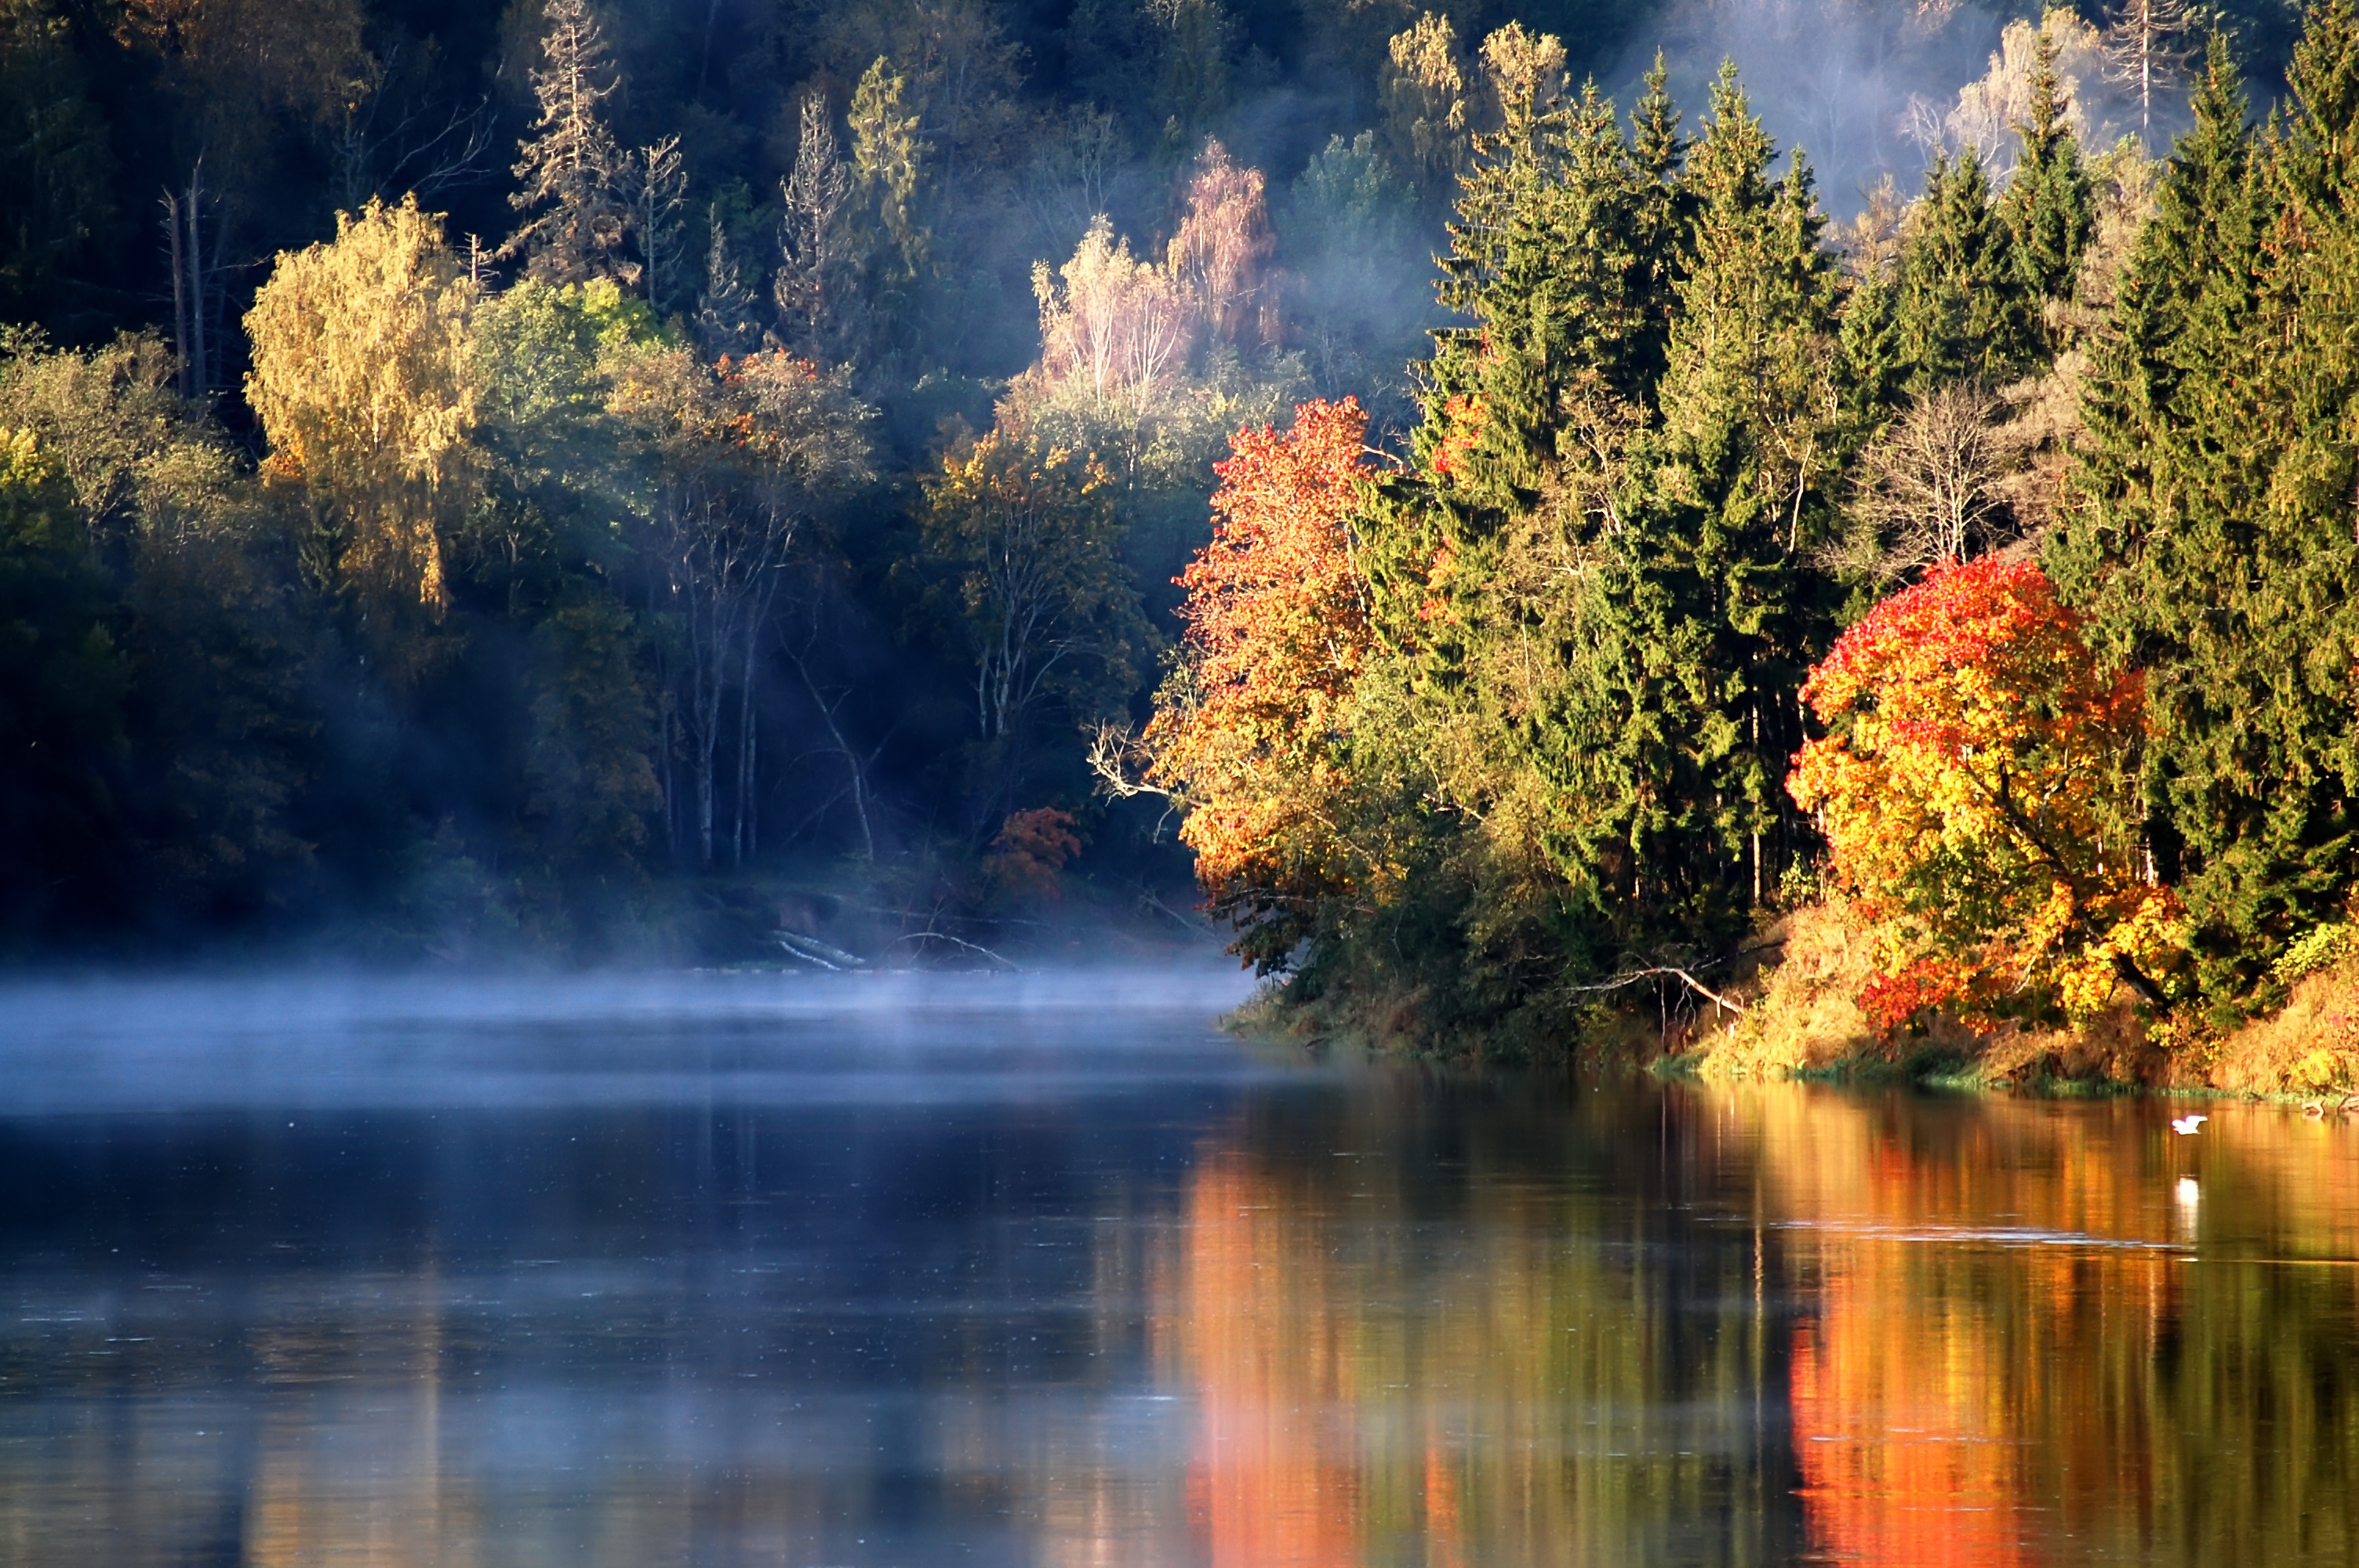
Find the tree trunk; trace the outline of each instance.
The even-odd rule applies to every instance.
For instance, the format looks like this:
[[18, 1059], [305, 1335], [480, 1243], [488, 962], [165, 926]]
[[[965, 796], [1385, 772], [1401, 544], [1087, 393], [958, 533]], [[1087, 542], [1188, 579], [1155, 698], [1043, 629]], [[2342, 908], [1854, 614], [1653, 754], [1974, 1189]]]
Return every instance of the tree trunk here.
[[755, 699], [756, 643], [754, 629], [750, 624], [745, 634], [738, 692], [736, 773], [732, 842], [733, 863], [742, 867], [751, 857], [754, 846], [753, 792], [756, 765], [756, 714]]
[[190, 342], [180, 198], [168, 190], [163, 199], [168, 243], [175, 320], [174, 348], [177, 387], [183, 398], [193, 395]]
[[709, 870], [714, 862], [713, 829], [714, 806], [714, 738], [708, 724], [704, 735], [699, 739], [695, 772], [697, 829], [700, 870]]
[[188, 232], [188, 258], [192, 330], [193, 387], [199, 394], [211, 389], [206, 317], [207, 308], [201, 221], [201, 157], [192, 169], [183, 210]]

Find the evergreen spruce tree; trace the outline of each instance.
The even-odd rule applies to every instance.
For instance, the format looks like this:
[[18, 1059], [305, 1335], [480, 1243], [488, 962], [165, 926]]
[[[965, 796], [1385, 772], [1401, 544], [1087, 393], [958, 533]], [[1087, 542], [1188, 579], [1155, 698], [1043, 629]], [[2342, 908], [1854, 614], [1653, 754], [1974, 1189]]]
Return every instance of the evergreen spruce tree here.
[[[1658, 401], [1660, 428], [1647, 445], [1643, 506], [1618, 556], [1621, 648], [1614, 670], [1627, 714], [1616, 762], [1632, 784], [1623, 827], [1635, 881], [1632, 907], [1670, 938], [1724, 939], [1768, 891], [1800, 842], [1782, 785], [1801, 737], [1795, 693], [1832, 637], [1835, 594], [1810, 557], [1830, 533], [1846, 432], [1836, 380], [1836, 281], [1807, 163], [1797, 151], [1783, 178], [1769, 178], [1773, 148], [1730, 69], [1714, 86], [1712, 117], [1687, 166], [1696, 216]], [[1569, 777], [1569, 795], [1588, 794]]]
[[1910, 395], [1920, 395], [1966, 376], [2004, 383], [2024, 373], [2034, 362], [2037, 341], [2036, 303], [2025, 286], [2010, 232], [1991, 201], [1987, 178], [1978, 157], [1970, 150], [1958, 154], [1938, 153], [1928, 171], [1924, 193], [1913, 209], [1899, 265], [1893, 317], [1898, 386]]
[[[1429, 955], [1436, 1009], [1497, 1018], [1572, 972], [1593, 971], [1615, 951], [1604, 915], [1614, 882], [1553, 843], [1551, 777], [1593, 707], [1581, 695], [1596, 684], [1597, 573], [1624, 507], [1629, 447], [1647, 423], [1665, 345], [1683, 144], [1658, 73], [1641, 107], [1635, 151], [1609, 103], [1590, 88], [1567, 101], [1552, 80], [1525, 72], [1500, 132], [1479, 138], [1451, 232], [1439, 292], [1472, 325], [1440, 331], [1422, 375], [1423, 414], [1408, 469], [1376, 486], [1364, 524], [1375, 621], [1387, 651], [1368, 687], [1374, 719], [1361, 741], [1369, 771], [1401, 780], [1403, 822], [1416, 825], [1397, 851], [1419, 869], [1383, 942]], [[1549, 59], [1545, 39], [1523, 58]]]
[[1903, 385], [1910, 368], [1905, 358], [1898, 323], [1899, 289], [1895, 267], [1887, 264], [1870, 270], [1855, 281], [1842, 303], [1838, 339], [1841, 373], [1840, 384], [1846, 413], [1859, 428], [1873, 427], [1903, 401]]
[[2223, 49], [2215, 46], [2195, 101], [2197, 125], [2179, 145], [2126, 281], [2116, 340], [2104, 348], [2090, 405], [2094, 445], [2084, 476], [2089, 503], [2052, 552], [2060, 577], [2093, 611], [2106, 648], [2146, 671], [2154, 732], [2145, 759], [2149, 838], [2164, 875], [2175, 876], [2195, 923], [2206, 990], [2224, 1002], [2249, 991], [2284, 942], [2343, 912], [2359, 871], [2359, 760], [2353, 723], [2359, 614], [2350, 592], [2359, 557], [2354, 514], [2359, 463], [2343, 435], [2359, 413], [2359, 356], [2346, 329], [2359, 305], [2359, 22], [2350, 0], [2329, 0], [2312, 12], [2288, 75], [2293, 107], [2256, 140], [2248, 132]]
[[1632, 374], [1650, 391], [1663, 371], [1669, 320], [1677, 307], [1676, 287], [1687, 252], [1686, 238], [1694, 216], [1692, 196], [1681, 178], [1690, 143], [1680, 131], [1680, 116], [1668, 92], [1668, 63], [1658, 51], [1630, 114], [1629, 163], [1635, 190], [1629, 243], [1636, 259], [1631, 284], [1632, 301], [1642, 325], [1629, 350]]
[[2094, 232], [2094, 214], [2090, 183], [2066, 115], [2067, 107], [2056, 66], [2057, 44], [2045, 27], [2037, 37], [2030, 84], [2032, 94], [2027, 120], [2017, 126], [2023, 148], [2000, 206], [2012, 238], [2016, 260], [2032, 300], [2070, 297], [2082, 257]]
[[513, 171], [523, 186], [509, 198], [516, 211], [531, 215], [500, 249], [501, 257], [525, 256], [529, 276], [550, 284], [580, 283], [599, 276], [634, 279], [639, 270], [626, 259], [624, 247], [631, 226], [631, 207], [624, 187], [627, 163], [603, 118], [602, 106], [620, 86], [600, 25], [584, 0], [546, 0], [547, 30], [541, 45], [547, 66], [529, 74], [538, 108], [531, 136], [519, 144], [520, 158]]

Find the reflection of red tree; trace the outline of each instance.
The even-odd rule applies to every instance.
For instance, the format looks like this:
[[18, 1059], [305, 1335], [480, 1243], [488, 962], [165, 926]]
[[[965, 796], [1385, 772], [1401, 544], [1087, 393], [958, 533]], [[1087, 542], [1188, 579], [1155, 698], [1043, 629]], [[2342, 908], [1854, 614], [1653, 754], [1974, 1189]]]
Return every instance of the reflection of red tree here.
[[1974, 1387], [1996, 1368], [1979, 1367], [1971, 1354], [1945, 1364], [1940, 1355], [1973, 1347], [1954, 1343], [1922, 1344], [1879, 1309], [1897, 1279], [1864, 1282], [1848, 1275], [1828, 1281], [1821, 1319], [1796, 1330], [1790, 1371], [1794, 1439], [1804, 1483], [1802, 1494], [1814, 1546], [1835, 1561], [1907, 1568], [2004, 1568], [2033, 1560], [2025, 1546], [2016, 1476], [2017, 1454], [1997, 1413], [1978, 1408]]
[[1332, 1306], [1323, 1249], [1299, 1234], [1302, 1222], [1252, 1173], [1235, 1164], [1217, 1162], [1201, 1171], [1190, 1190], [1187, 1220], [1184, 1351], [1197, 1392], [1200, 1430], [1189, 1479], [1190, 1511], [1215, 1568], [1279, 1568], [1361, 1563], [1360, 1485], [1354, 1431], [1333, 1431], [1330, 1423], [1351, 1406], [1350, 1377]]
[[1868, 1104], [1780, 1094], [1750, 1098], [1777, 1208], [1803, 1225], [1792, 1243], [1817, 1312], [1794, 1335], [1789, 1369], [1793, 1429], [1813, 1544], [1839, 1562], [1984, 1568], [2040, 1561], [2042, 1540], [2147, 1504], [2150, 1433], [2125, 1389], [2148, 1358], [2176, 1290], [2170, 1264], [2149, 1249], [1995, 1246], [1938, 1234], [2006, 1229], [2147, 1243], [2162, 1239], [2164, 1224], [2136, 1117], [2057, 1117], [2034, 1105], [1995, 1105], [1961, 1124], [1891, 1117]]

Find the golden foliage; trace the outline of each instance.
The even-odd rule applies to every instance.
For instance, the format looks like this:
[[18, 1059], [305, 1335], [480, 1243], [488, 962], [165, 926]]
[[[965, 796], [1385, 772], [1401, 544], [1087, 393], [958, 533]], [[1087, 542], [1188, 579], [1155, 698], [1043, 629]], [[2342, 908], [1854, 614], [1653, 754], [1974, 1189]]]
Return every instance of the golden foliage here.
[[2359, 958], [2348, 957], [2295, 982], [2284, 1008], [2230, 1034], [2220, 1045], [2209, 1076], [2215, 1087], [2255, 1093], [2331, 1094], [2359, 1088]]
[[1814, 671], [1802, 694], [1832, 733], [1802, 748], [1789, 786], [1800, 806], [1820, 814], [1838, 885], [1881, 927], [1878, 976], [1861, 998], [1878, 1026], [1891, 1032], [1936, 1010], [1989, 1023], [2002, 1017], [2092, 1019], [2107, 1004], [2118, 978], [2162, 1011], [2160, 985], [2184, 948], [2181, 911], [2169, 890], [2150, 885], [2120, 825], [2132, 806], [2117, 762], [2133, 754], [2144, 719], [2144, 685], [2135, 675], [2104, 675], [2038, 567], [1988, 560], [1938, 565], [1918, 584], [1875, 607]]
[[1881, 1052], [1881, 1040], [1857, 999], [1876, 976], [1874, 928], [1857, 915], [1847, 901], [1813, 903], [1786, 914], [1767, 935], [1779, 945], [1780, 961], [1767, 973], [1765, 989], [1731, 1033], [1710, 1036], [1695, 1065], [1708, 1077], [1767, 1079], [1832, 1067]]
[[245, 321], [254, 351], [245, 393], [271, 444], [271, 472], [303, 485], [320, 518], [339, 537], [338, 568], [348, 580], [373, 597], [405, 595], [438, 614], [445, 602], [440, 521], [466, 478], [467, 439], [475, 421], [477, 398], [472, 314], [477, 288], [444, 246], [440, 217], [420, 211], [413, 196], [391, 209], [373, 200], [358, 215], [340, 212], [335, 240], [281, 255]]
[[1195, 308], [1215, 337], [1238, 343], [1250, 322], [1265, 342], [1278, 341], [1282, 330], [1273, 308], [1263, 299], [1262, 270], [1276, 248], [1266, 209], [1264, 175], [1258, 168], [1237, 168], [1218, 140], [1209, 141], [1197, 161], [1188, 187], [1188, 211], [1167, 249], [1167, 273], [1188, 291]]
[[1387, 114], [1387, 135], [1395, 156], [1428, 193], [1441, 191], [1465, 168], [1470, 151], [1466, 74], [1450, 15], [1425, 13], [1408, 28], [1391, 38], [1388, 48], [1392, 66], [1382, 90]]

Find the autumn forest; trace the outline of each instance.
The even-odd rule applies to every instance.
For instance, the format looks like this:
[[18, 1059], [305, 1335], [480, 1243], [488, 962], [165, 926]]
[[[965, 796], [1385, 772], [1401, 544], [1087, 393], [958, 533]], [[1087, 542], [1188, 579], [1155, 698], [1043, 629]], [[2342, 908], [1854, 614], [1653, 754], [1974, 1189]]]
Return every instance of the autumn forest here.
[[2203, 12], [2167, 0], [2036, 14], [1798, 6], [1791, 27], [1858, 28], [1919, 91], [1843, 120], [1768, 43], [1749, 57], [1676, 5], [1350, 3], [518, 0], [496, 16], [425, 0], [0, 0], [0, 646], [1, 939], [21, 955], [332, 950], [394, 960], [1002, 961], [1076, 928], [1221, 940], [1277, 981], [1257, 1006], [1272, 1027], [1468, 1054], [1660, 1054], [1739, 1076], [1879, 1062], [1995, 1079], [2081, 1076], [2326, 1092], [2359, 1071], [2358, 367], [2343, 328], [2359, 283], [2359, 7]]

